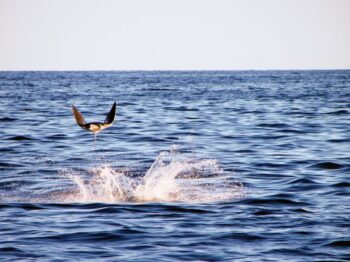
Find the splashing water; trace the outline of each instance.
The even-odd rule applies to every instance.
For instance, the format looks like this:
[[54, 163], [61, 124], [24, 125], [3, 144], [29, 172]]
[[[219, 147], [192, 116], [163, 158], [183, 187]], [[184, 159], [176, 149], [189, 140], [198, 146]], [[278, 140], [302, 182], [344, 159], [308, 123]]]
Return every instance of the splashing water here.
[[131, 175], [129, 170], [115, 170], [108, 166], [104, 166], [92, 169], [88, 176], [67, 170], [64, 174], [73, 184], [75, 188], [73, 193], [65, 194], [61, 195], [60, 201], [68, 203], [75, 202], [101, 202], [105, 203], [128, 202], [199, 202], [197, 203], [209, 202], [226, 201], [244, 196], [244, 189], [242, 185], [232, 180], [232, 173], [225, 172], [219, 166], [216, 160], [188, 158], [172, 150], [169, 152], [164, 152], [160, 153], [143, 177], [141, 176], [136, 177]]

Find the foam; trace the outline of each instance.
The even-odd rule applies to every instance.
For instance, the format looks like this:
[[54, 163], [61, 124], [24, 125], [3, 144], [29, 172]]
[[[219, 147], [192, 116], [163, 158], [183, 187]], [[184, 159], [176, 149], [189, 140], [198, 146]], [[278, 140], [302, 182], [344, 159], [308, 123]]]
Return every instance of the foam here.
[[232, 200], [244, 196], [244, 187], [239, 183], [233, 180], [233, 173], [229, 172], [224, 172], [215, 159], [200, 159], [181, 154], [172, 149], [165, 152], [161, 152], [150, 167], [143, 176], [131, 176], [132, 171], [125, 169], [113, 169], [112, 167], [105, 165], [93, 168], [86, 173], [72, 170], [67, 170], [62, 173], [64, 177], [68, 179], [73, 188], [69, 193], [60, 194], [57, 201], [67, 203], [87, 203], [96, 202], [109, 203], [132, 202], [174, 202], [205, 203]]

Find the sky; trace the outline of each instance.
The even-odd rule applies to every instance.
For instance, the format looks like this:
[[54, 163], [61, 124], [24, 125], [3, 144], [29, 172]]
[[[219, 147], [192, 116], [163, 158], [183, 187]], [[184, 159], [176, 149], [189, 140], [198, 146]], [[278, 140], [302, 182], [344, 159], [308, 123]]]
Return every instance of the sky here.
[[257, 70], [280, 69], [350, 69], [350, 0], [0, 0], [0, 70], [194, 70]]

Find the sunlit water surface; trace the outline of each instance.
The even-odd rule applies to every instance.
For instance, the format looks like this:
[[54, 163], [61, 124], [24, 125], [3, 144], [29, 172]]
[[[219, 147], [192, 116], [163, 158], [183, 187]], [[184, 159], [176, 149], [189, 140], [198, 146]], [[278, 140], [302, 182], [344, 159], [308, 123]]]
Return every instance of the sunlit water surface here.
[[[24, 260], [65, 261], [89, 260], [110, 261], [350, 261], [350, 71], [261, 71], [214, 72], [0, 72], [0, 261]], [[71, 104], [76, 105], [88, 121], [102, 121], [115, 100], [117, 104], [117, 120], [113, 126], [98, 134], [96, 144], [93, 135], [76, 126], [71, 111]]]

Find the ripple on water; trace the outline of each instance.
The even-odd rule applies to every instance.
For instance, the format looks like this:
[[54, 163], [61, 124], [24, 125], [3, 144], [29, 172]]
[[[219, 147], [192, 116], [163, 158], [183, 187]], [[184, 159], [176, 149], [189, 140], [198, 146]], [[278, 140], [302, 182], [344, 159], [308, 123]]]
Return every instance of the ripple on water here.
[[326, 114], [333, 115], [348, 115], [349, 113], [349, 111], [345, 109], [341, 109], [339, 110], [338, 110], [326, 113]]
[[250, 198], [239, 201], [239, 203], [243, 203], [247, 205], [253, 205], [253, 206], [257, 205], [276, 206], [307, 206], [311, 205], [307, 202], [300, 201], [282, 198], [266, 197], [264, 198]]
[[7, 138], [7, 140], [21, 141], [24, 140], [33, 140], [33, 138], [29, 136], [18, 135], [16, 136], [12, 136]]
[[309, 168], [322, 169], [330, 169], [328, 170], [336, 169], [340, 169], [345, 167], [344, 165], [336, 163], [337, 162], [321, 162], [314, 164], [308, 167], [311, 167]]
[[333, 187], [342, 188], [346, 188], [350, 187], [350, 182], [347, 182], [346, 181], [342, 182], [336, 183], [332, 185]]
[[342, 239], [340, 240], [332, 241], [324, 245], [326, 246], [340, 248], [350, 248], [350, 239]]
[[324, 185], [313, 180], [308, 178], [298, 178], [288, 182], [289, 186], [288, 189], [291, 190], [301, 191], [310, 190], [316, 190], [322, 188]]
[[13, 122], [17, 120], [16, 118], [8, 117], [2, 117], [1, 119], [0, 117], [0, 122]]

